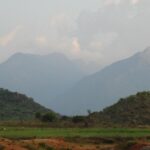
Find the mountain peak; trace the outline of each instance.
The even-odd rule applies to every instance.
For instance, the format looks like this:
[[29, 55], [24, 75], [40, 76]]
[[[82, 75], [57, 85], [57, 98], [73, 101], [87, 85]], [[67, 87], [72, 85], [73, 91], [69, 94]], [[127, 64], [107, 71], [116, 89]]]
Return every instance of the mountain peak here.
[[149, 55], [150, 57], [150, 47], [146, 48], [143, 52], [143, 55], [147, 55], [145, 56]]
[[60, 61], [65, 62], [71, 61], [62, 53], [53, 53], [45, 55], [41, 55], [26, 53], [19, 52], [17, 53], [16, 53], [11, 56], [7, 59], [8, 60], [3, 63], [6, 64], [4, 63], [9, 63], [24, 62], [32, 62], [36, 60], [39, 61], [41, 60], [45, 60], [49, 61], [50, 60], [56, 62]]
[[[14, 57], [14, 58], [17, 58], [17, 57], [34, 56], [33, 54], [29, 54], [29, 53], [22, 53], [22, 52], [18, 52], [14, 54], [10, 58], [13, 58]], [[36, 56], [36, 55], [35, 55]]]
[[63, 94], [63, 93], [69, 89], [84, 76], [83, 72], [80, 69], [77, 64], [67, 58], [64, 54], [60, 53], [54, 53], [46, 55], [38, 55], [22, 53], [17, 53], [12, 56], [5, 62], [1, 64], [0, 65], [0, 85], [5, 88], [27, 94], [28, 95], [36, 99], [41, 103], [44, 105], [52, 106], [53, 108], [54, 104], [57, 108], [57, 103], [59, 103], [59, 101], [54, 101], [53, 99], [59, 95]]
[[38, 55], [31, 54], [27, 53], [17, 52], [19, 53], [16, 53], [9, 57], [4, 63], [4, 64], [11, 63], [22, 62], [24, 62], [22, 61], [27, 62], [31, 60], [34, 58], [38, 57]]
[[13, 59], [21, 59], [25, 58], [29, 57], [27, 58], [32, 57], [32, 58], [35, 57], [42, 57], [40, 58], [44, 57], [48, 57], [46, 58], [50, 57], [48, 58], [59, 59], [69, 59], [62, 53], [58, 53], [56, 52], [45, 55], [41, 55], [26, 53], [18, 52], [16, 53], [11, 56], [10, 57], [8, 60]]
[[139, 54], [140, 60], [143, 62], [147, 64], [150, 64], [150, 47], [147, 48]]
[[62, 53], [55, 52], [47, 55], [44, 56], [47, 57], [48, 57], [52, 59], [63, 60], [69, 60], [69, 59], [66, 55]]

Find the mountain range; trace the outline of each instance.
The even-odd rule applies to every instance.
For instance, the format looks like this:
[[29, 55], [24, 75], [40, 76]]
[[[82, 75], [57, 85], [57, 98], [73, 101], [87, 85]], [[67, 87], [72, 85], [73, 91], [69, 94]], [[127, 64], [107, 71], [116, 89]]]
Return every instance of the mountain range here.
[[[85, 114], [89, 108], [92, 111], [98, 110], [102, 110], [103, 108], [108, 106], [114, 103], [121, 97], [125, 97], [139, 91], [149, 90], [150, 88], [150, 48], [147, 48], [147, 49], [134, 55], [129, 58], [119, 61], [110, 65], [99, 71], [94, 74], [88, 76], [79, 81], [76, 85], [64, 94], [57, 98], [58, 101], [60, 101], [58, 108], [59, 112], [62, 113], [73, 115], [74, 114]], [[66, 106], [68, 106], [67, 108], [66, 110]]]
[[1, 64], [0, 65], [0, 86], [3, 88], [8, 89], [12, 91], [17, 91], [21, 93], [27, 94], [28, 96], [32, 97], [37, 100], [37, 102], [51, 108], [54, 106], [52, 105], [57, 106], [58, 102], [59, 101], [54, 101], [54, 98], [62, 94], [66, 91], [71, 87], [84, 76], [84, 74], [79, 67], [65, 56], [64, 55], [59, 53], [55, 53], [43, 56], [39, 55], [26, 54], [22, 53], [17, 53], [12, 56], [5, 62]]
[[19, 92], [24, 93], [32, 97], [37, 100], [40, 104], [44, 105], [62, 114], [72, 115], [81, 114], [86, 114], [87, 110], [96, 111], [101, 110], [106, 107], [114, 103], [121, 97], [125, 97], [139, 91], [150, 90], [150, 48], [147, 49], [134, 55], [129, 58], [116, 62], [93, 74], [89, 75], [85, 75], [79, 65], [62, 54], [56, 53], [43, 56], [35, 55], [28, 54], [18, 53], [9, 58], [6, 62], [0, 64], [0, 86], [4, 88]]

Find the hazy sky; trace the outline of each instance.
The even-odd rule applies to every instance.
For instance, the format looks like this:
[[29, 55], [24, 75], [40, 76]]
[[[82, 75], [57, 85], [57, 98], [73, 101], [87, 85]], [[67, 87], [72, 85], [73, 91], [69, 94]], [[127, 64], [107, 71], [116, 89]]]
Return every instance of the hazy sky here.
[[86, 62], [92, 62], [96, 63], [101, 67], [102, 67], [119, 59], [125, 58], [139, 51], [143, 50], [150, 45], [150, 0], [0, 0], [0, 21], [1, 19], [0, 28], [0, 62], [3, 61], [15, 52], [20, 52], [40, 54], [46, 54], [54, 52], [62, 52], [71, 58], [76, 59], [80, 59]]

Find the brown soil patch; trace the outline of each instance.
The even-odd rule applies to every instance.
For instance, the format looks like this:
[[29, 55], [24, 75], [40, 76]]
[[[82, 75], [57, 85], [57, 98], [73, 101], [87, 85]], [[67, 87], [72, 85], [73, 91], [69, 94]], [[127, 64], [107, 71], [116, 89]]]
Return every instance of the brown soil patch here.
[[144, 143], [139, 142], [138, 144], [134, 145], [129, 149], [132, 150], [143, 150], [144, 148], [145, 147], [150, 146], [150, 143], [142, 142]]
[[39, 150], [41, 146], [42, 147], [52, 147], [56, 150], [88, 150], [114, 150], [114, 145], [104, 144], [90, 144], [86, 143], [80, 144], [82, 143], [77, 143], [69, 142], [63, 139], [57, 139], [59, 138], [53, 139], [55, 138], [51, 138], [49, 139], [41, 139], [23, 140], [16, 140], [0, 139], [0, 145], [5, 147], [5, 149], [3, 150], [28, 150], [32, 149]]

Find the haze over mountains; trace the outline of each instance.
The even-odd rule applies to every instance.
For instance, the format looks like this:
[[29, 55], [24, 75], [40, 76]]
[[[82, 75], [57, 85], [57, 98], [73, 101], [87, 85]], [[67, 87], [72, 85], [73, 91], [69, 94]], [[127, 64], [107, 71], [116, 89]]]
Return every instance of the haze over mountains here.
[[0, 65], [0, 85], [2, 88], [6, 88], [11, 90], [16, 91], [27, 94], [27, 95], [32, 97], [38, 101], [40, 103], [48, 107], [52, 108], [53, 106], [58, 104], [58, 101], [54, 101], [55, 97], [60, 95], [70, 88], [71, 87], [78, 81], [83, 77], [83, 73], [79, 67], [62, 54], [56, 53], [44, 56], [34, 55], [29, 54], [17, 53], [11, 57], [5, 62]]
[[82, 70], [75, 62], [70, 60], [62, 54], [56, 53], [44, 56], [35, 55], [18, 53], [9, 58], [6, 62], [0, 64], [0, 86], [11, 90], [20, 92], [32, 97], [40, 103], [60, 113], [70, 115], [81, 114], [85, 114], [88, 109], [94, 111], [98, 111], [116, 102], [119, 98], [124, 97], [130, 95], [139, 91], [150, 90], [150, 48], [148, 48], [144, 51], [140, 52], [129, 58], [115, 63], [103, 69], [98, 72], [88, 76], [85, 75]]
[[[119, 98], [124, 97], [137, 92], [140, 91], [149, 90], [150, 88], [150, 48], [147, 48], [144, 52], [140, 52], [129, 58], [115, 63], [107, 67], [96, 73], [86, 77], [79, 82], [71, 89], [63, 95], [56, 100], [60, 100], [59, 106], [58, 108], [59, 112], [67, 114], [82, 114], [86, 113], [87, 109], [95, 110], [99, 110], [102, 109], [107, 106], [112, 104], [118, 100]], [[66, 110], [66, 105], [69, 106]]]

